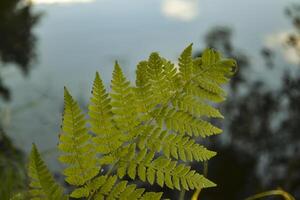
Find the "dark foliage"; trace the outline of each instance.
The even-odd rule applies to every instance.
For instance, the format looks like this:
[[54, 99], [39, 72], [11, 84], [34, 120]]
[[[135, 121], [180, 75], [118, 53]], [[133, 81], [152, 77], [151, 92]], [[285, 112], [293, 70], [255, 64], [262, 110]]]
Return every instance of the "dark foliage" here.
[[[37, 23], [41, 15], [33, 14], [32, 6], [23, 0], [1, 0], [0, 3], [0, 59], [3, 65], [0, 66], [0, 67], [4, 67], [7, 63], [16, 64], [25, 74], [29, 71], [31, 62], [35, 57], [35, 48], [36, 39], [32, 31], [33, 28]], [[9, 100], [11, 95], [9, 89], [3, 82], [1, 79], [6, 77], [0, 77], [0, 94], [5, 100]]]

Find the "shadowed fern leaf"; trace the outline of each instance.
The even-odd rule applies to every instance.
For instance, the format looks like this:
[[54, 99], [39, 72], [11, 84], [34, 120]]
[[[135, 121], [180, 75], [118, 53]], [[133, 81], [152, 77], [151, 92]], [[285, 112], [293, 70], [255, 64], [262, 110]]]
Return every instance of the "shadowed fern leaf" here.
[[33, 144], [32, 150], [30, 156], [30, 162], [28, 168], [28, 174], [31, 180], [30, 183], [30, 191], [29, 191], [31, 199], [36, 200], [66, 200], [69, 198], [63, 194], [63, 189], [56, 183], [55, 182], [52, 176], [47, 168], [45, 164], [42, 160], [40, 155], [35, 145]]
[[[207, 161], [217, 154], [197, 142], [197, 137], [206, 137], [223, 132], [222, 130], [210, 123], [209, 118], [223, 118], [223, 116], [214, 105], [218, 102], [225, 100], [226, 94], [222, 88], [223, 84], [227, 83], [235, 71], [235, 61], [222, 58], [220, 54], [213, 50], [206, 50], [200, 58], [192, 59], [192, 45], [189, 45], [180, 56], [177, 69], [171, 62], [162, 57], [157, 53], [152, 53], [147, 60], [140, 62], [137, 67], [135, 86], [126, 79], [117, 61], [115, 65], [111, 85], [111, 91], [106, 90], [98, 72], [94, 80], [92, 94], [88, 108], [88, 118], [84, 115], [79, 106], [66, 89], [64, 99], [65, 106], [63, 117], [62, 133], [60, 137], [59, 148], [62, 153], [59, 160], [66, 165], [64, 172], [66, 182], [75, 187], [70, 196], [74, 198], [99, 199], [160, 199], [163, 193], [147, 192], [134, 184], [130, 184], [122, 178], [126, 176], [133, 180], [138, 180], [152, 184], [156, 183], [160, 186], [180, 190], [192, 190], [216, 186], [215, 184], [193, 169], [185, 162], [196, 161]], [[33, 187], [38, 187], [43, 195], [53, 194], [52, 190], [41, 187], [35, 183]], [[37, 157], [34, 153], [31, 162], [36, 162]], [[34, 147], [32, 152], [38, 152]], [[36, 176], [30, 176], [35, 180]]]

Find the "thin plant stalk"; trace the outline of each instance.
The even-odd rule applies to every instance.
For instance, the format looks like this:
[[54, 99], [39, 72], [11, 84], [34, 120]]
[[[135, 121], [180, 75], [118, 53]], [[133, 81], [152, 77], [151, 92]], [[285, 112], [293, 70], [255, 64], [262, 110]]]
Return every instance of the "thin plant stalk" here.
[[284, 199], [285, 200], [295, 200], [295, 199], [292, 195], [281, 189], [276, 189], [278, 190], [272, 190], [260, 193], [247, 198], [244, 200], [254, 200], [266, 197], [273, 196], [278, 196], [278, 195], [283, 197]]

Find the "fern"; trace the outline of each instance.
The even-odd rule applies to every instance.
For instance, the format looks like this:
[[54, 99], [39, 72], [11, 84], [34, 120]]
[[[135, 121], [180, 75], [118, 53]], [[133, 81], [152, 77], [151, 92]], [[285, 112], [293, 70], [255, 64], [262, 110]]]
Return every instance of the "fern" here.
[[65, 177], [66, 175], [66, 180], [69, 184], [79, 186], [85, 184], [98, 174], [99, 166], [97, 166], [96, 153], [94, 146], [90, 141], [91, 136], [88, 134], [88, 130], [86, 127], [86, 121], [85, 117], [81, 112], [78, 104], [73, 99], [69, 93], [65, 87], [64, 98], [64, 103], [65, 105], [63, 117], [63, 124], [62, 129], [63, 133], [60, 137], [60, 143], [58, 147], [63, 153], [58, 160], [68, 165], [64, 172]]
[[42, 160], [38, 151], [35, 145], [33, 145], [30, 157], [30, 161], [28, 169], [28, 174], [31, 180], [30, 184], [30, 188], [31, 188], [29, 192], [31, 197], [31, 199], [38, 200], [45, 200], [43, 199], [52, 200], [66, 200], [69, 198], [63, 194], [63, 189], [56, 183], [55, 183], [53, 178], [46, 166]]
[[[136, 82], [133, 86], [126, 78], [117, 62], [115, 63], [110, 93], [106, 90], [98, 72], [94, 80], [92, 94], [88, 108], [88, 119], [85, 116], [66, 88], [64, 98], [64, 109], [62, 131], [58, 148], [61, 152], [59, 159], [66, 167], [64, 171], [65, 179], [74, 189], [69, 196], [75, 198], [98, 199], [160, 199], [163, 193], [147, 192], [142, 188], [123, 180], [126, 175], [131, 179], [167, 187], [172, 189], [183, 190], [191, 190], [211, 187], [215, 187], [214, 183], [190, 167], [186, 162], [195, 161], [207, 161], [217, 154], [197, 143], [197, 137], [207, 137], [223, 131], [209, 122], [209, 118], [223, 118], [222, 114], [213, 105], [224, 100], [227, 95], [221, 86], [228, 82], [234, 72], [235, 64], [234, 60], [222, 58], [220, 54], [213, 50], [206, 50], [200, 58], [192, 59], [192, 45], [189, 45], [180, 56], [178, 69], [169, 61], [162, 57], [157, 53], [152, 53], [148, 60], [143, 61], [138, 64], [136, 74]], [[50, 176], [40, 158], [35, 146], [33, 146], [29, 174], [32, 180], [32, 192], [37, 198], [52, 199], [62, 199], [66, 198]], [[105, 170], [108, 166], [109, 170]]]

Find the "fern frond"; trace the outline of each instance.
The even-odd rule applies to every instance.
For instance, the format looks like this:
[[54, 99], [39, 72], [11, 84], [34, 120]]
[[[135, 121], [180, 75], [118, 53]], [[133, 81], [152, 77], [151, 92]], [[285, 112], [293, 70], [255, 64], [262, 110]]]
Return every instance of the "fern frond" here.
[[228, 82], [229, 81], [231, 76], [235, 73], [237, 69], [236, 65], [236, 61], [232, 59], [226, 59], [222, 58], [221, 54], [211, 49], [206, 49], [199, 60], [199, 62], [195, 62], [196, 66], [194, 67], [199, 68], [202, 73], [202, 76], [204, 76], [209, 79], [219, 84], [223, 84]]
[[122, 144], [122, 138], [118, 131], [113, 123], [113, 116], [111, 103], [111, 99], [106, 91], [102, 81], [98, 72], [96, 74], [93, 85], [92, 96], [90, 100], [88, 116], [90, 117], [89, 121], [91, 125], [90, 129], [96, 136], [92, 138], [96, 147], [96, 151], [101, 154], [104, 154], [112, 152], [119, 148]]
[[135, 154], [136, 151], [134, 143], [130, 148], [128, 153], [125, 157], [120, 160], [117, 172], [119, 177], [122, 178], [127, 173], [131, 179], [135, 179], [138, 174], [139, 180], [150, 182], [148, 183], [152, 184], [156, 181], [162, 188], [165, 184], [168, 188], [174, 189], [174, 187], [179, 190], [183, 188], [186, 190], [203, 188], [212, 187], [216, 185], [195, 171], [190, 169], [190, 167], [183, 164], [178, 165], [176, 161], [161, 156], [157, 158], [154, 158], [155, 154], [153, 151], [147, 152], [147, 149], [143, 149], [137, 154]]
[[152, 198], [153, 200], [157, 200], [161, 198], [162, 193], [156, 193], [150, 192], [152, 193], [144, 192], [146, 190], [142, 188], [139, 189], [135, 187], [137, 186], [133, 184], [128, 185], [128, 181], [122, 181], [118, 182], [117, 177], [118, 176], [108, 176], [104, 175], [106, 176], [100, 176], [96, 178], [91, 182], [85, 186], [83, 187], [78, 188], [72, 192], [71, 197], [78, 198], [84, 198], [93, 197], [93, 198], [98, 200], [103, 199], [111, 200], [118, 199], [129, 199], [127, 200], [136, 199], [147, 199]]
[[138, 141], [138, 146], [140, 150], [144, 150], [146, 147], [152, 151], [157, 152], [162, 152], [165, 157], [168, 158], [172, 157], [176, 159], [180, 159], [184, 161], [206, 161], [216, 155], [216, 152], [207, 149], [201, 145], [197, 144], [196, 141], [188, 136], [172, 134], [167, 131], [163, 131], [159, 128], [155, 128], [152, 126], [148, 126], [150, 127], [146, 127]]
[[185, 94], [181, 96], [178, 96], [172, 100], [172, 105], [179, 110], [186, 112], [196, 117], [204, 117], [202, 116], [208, 117], [223, 118], [223, 115], [219, 112], [220, 111], [209, 104], [208, 104], [198, 99], [197, 99], [192, 95]]
[[[100, 200], [104, 199], [153, 200], [160, 199], [163, 193], [145, 192], [145, 188], [137, 188], [135, 184], [130, 184], [122, 179], [126, 174], [133, 180], [137, 179], [152, 184], [156, 183], [162, 187], [166, 186], [171, 189], [186, 190], [198, 189], [216, 186], [216, 185], [183, 162], [190, 161], [206, 161], [217, 154], [213, 151], [209, 150], [196, 142], [198, 136], [205, 137], [218, 134], [222, 131], [209, 122], [210, 117], [223, 118], [222, 114], [215, 108], [211, 102], [220, 102], [225, 99], [226, 93], [222, 87], [230, 78], [234, 72], [235, 62], [230, 59], [223, 59], [219, 53], [212, 50], [205, 50], [200, 58], [192, 59], [192, 43], [180, 54], [178, 71], [170, 61], [162, 57], [157, 53], [152, 53], [148, 59], [139, 63], [136, 73], [136, 86], [130, 85], [117, 62], [115, 64], [111, 86], [111, 91], [107, 92], [98, 73], [94, 80], [88, 111], [89, 119], [86, 119], [78, 104], [72, 97], [65, 87], [64, 94], [64, 108], [62, 128], [58, 147], [62, 153], [58, 159], [66, 166], [64, 172], [66, 182], [75, 187], [69, 197]], [[31, 179], [30, 192], [32, 199], [64, 200], [68, 198], [56, 183], [41, 159], [34, 145], [30, 156], [29, 175]], [[107, 165], [111, 168], [107, 171], [99, 169]]]
[[221, 87], [221, 86], [217, 84], [214, 80], [209, 79], [201, 75], [199, 75], [194, 79], [194, 83], [200, 88], [206, 92], [208, 92], [212, 94], [218, 95], [219, 96], [224, 97], [226, 93], [225, 92]]
[[193, 67], [192, 50], [192, 44], [190, 44], [187, 48], [186, 47], [180, 56], [179, 61], [179, 69], [180, 75], [184, 83], [190, 80], [193, 74]]
[[92, 96], [90, 99], [89, 110], [88, 114], [90, 118], [89, 123], [90, 121], [91, 127], [91, 131], [97, 135], [107, 135], [111, 133], [111, 129], [113, 128], [112, 119], [113, 115], [111, 109], [111, 104], [110, 106], [111, 101], [109, 96], [105, 88], [98, 72], [97, 72], [94, 80], [92, 92]]
[[145, 112], [149, 112], [154, 107], [158, 104], [162, 104], [167, 103], [168, 99], [172, 96], [178, 84], [177, 79], [178, 81], [177, 73], [176, 69], [172, 63], [160, 57], [158, 53], [152, 53], [149, 57], [147, 61], [143, 61], [138, 64], [137, 72], [137, 80], [136, 82], [137, 88], [136, 88], [139, 93], [137, 97], [141, 99], [140, 101], [144, 103], [144, 108]]
[[172, 95], [182, 87], [182, 83], [180, 78], [180, 74], [178, 73], [176, 68], [173, 63], [163, 58], [161, 58], [163, 63], [163, 65], [164, 81], [166, 82], [165, 86], [166, 85], [169, 94]]
[[153, 114], [156, 120], [160, 127], [164, 127], [165, 126], [168, 130], [172, 130], [177, 132], [181, 134], [186, 134], [190, 136], [194, 135], [195, 136], [200, 136], [205, 137], [217, 134], [221, 134], [222, 130], [214, 126], [210, 123], [201, 119], [197, 118], [190, 114], [186, 112], [176, 110], [176, 109], [168, 107], [162, 107], [164, 108], [157, 109]]
[[148, 61], [147, 70], [148, 80], [151, 87], [150, 88], [149, 94], [152, 96], [154, 105], [155, 105], [160, 102], [161, 103], [165, 103], [168, 98], [169, 98], [170, 94], [172, 91], [169, 90], [168, 83], [165, 78], [166, 78], [166, 75], [164, 70], [164, 66], [165, 64], [162, 59], [159, 55], [158, 53], [152, 53], [149, 57]]
[[186, 94], [195, 96], [196, 97], [203, 100], [207, 101], [211, 101], [217, 103], [219, 103], [225, 100], [225, 98], [221, 95], [217, 93], [215, 93], [205, 89], [205, 88], [200, 87], [196, 82], [192, 81], [185, 86], [184, 91]]
[[207, 72], [219, 72], [219, 74], [224, 76], [228, 77], [232, 76], [235, 72], [236, 68], [236, 61], [232, 59], [223, 59], [220, 53], [212, 49], [205, 49], [201, 57], [201, 62], [202, 60], [201, 66], [202, 70], [206, 71]]
[[130, 82], [126, 80], [126, 79], [118, 63], [116, 61], [113, 73], [113, 78], [111, 84], [112, 91], [111, 95], [112, 99], [111, 106], [112, 104], [112, 111], [114, 115], [114, 118], [113, 118], [116, 123], [117, 128], [123, 131], [124, 133], [129, 134], [130, 129], [131, 130], [138, 124], [136, 112], [134, 92], [132, 87], [130, 87]]
[[139, 116], [138, 116], [140, 121], [146, 121], [151, 119], [151, 117], [148, 113], [153, 107], [156, 104], [153, 102], [153, 98], [151, 90], [151, 85], [149, 81], [149, 78], [147, 74], [148, 61], [142, 61], [137, 65], [136, 76], [136, 86], [134, 89], [135, 94], [136, 98], [136, 107], [138, 114], [139, 112]]
[[[147, 60], [139, 63], [136, 73], [136, 86], [130, 85], [117, 62], [115, 64], [111, 86], [111, 91], [107, 92], [98, 73], [94, 80], [88, 111], [89, 119], [86, 119], [78, 104], [65, 87], [64, 94], [64, 108], [62, 128], [58, 147], [62, 153], [58, 159], [67, 166], [64, 170], [65, 180], [74, 188], [69, 197], [100, 200], [104, 199], [155, 200], [161, 199], [162, 193], [146, 192], [144, 188], [139, 188], [134, 184], [130, 184], [122, 178], [126, 175], [133, 180], [137, 179], [152, 184], [156, 183], [161, 187], [166, 186], [171, 189], [186, 190], [200, 189], [215, 186], [215, 184], [183, 162], [196, 161], [207, 161], [217, 154], [196, 142], [198, 136], [205, 137], [221, 133], [222, 130], [209, 123], [209, 118], [224, 118], [212, 102], [220, 102], [225, 99], [226, 93], [221, 86], [229, 81], [235, 70], [235, 61], [222, 58], [220, 54], [212, 50], [205, 50], [200, 58], [192, 59], [192, 43], [180, 54], [178, 71], [170, 61], [162, 57], [157, 53], [152, 53]], [[28, 172], [30, 179], [30, 191], [31, 199], [67, 200], [68, 197], [54, 180], [41, 158], [34, 144], [30, 156]], [[99, 169], [105, 169], [106, 165], [110, 167], [108, 171]]]
[[96, 176], [99, 172], [99, 167], [97, 166], [96, 153], [93, 145], [90, 140], [91, 137], [88, 133], [86, 126], [86, 120], [84, 115], [82, 114], [78, 104], [72, 97], [69, 93], [65, 87], [64, 94], [64, 109], [62, 130], [63, 132], [60, 136], [60, 142], [58, 148], [64, 153], [58, 158], [62, 163], [67, 164], [67, 168], [64, 171], [65, 179], [69, 184], [79, 186], [84, 184], [91, 179]]
[[203, 52], [201, 58], [193, 60], [193, 67], [195, 74], [187, 84], [184, 90], [187, 94], [193, 95], [201, 99], [212, 101], [217, 103], [225, 100], [226, 93], [224, 91], [220, 86], [228, 82], [230, 77], [235, 73], [236, 69], [236, 62], [232, 59], [223, 59], [219, 53], [213, 50], [208, 49]]
[[38, 200], [66, 200], [69, 198], [63, 194], [63, 189], [55, 182], [53, 177], [47, 168], [40, 155], [35, 145], [33, 144], [29, 160], [28, 173], [28, 174], [30, 178], [30, 189], [29, 194], [30, 192], [31, 199]]

